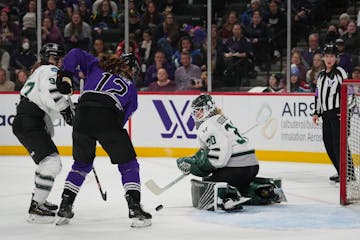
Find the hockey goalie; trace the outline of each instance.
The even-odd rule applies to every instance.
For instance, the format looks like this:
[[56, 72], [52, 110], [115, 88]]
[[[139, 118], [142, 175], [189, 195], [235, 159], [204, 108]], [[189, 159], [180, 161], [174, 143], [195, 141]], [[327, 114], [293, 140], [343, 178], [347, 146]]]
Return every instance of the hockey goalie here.
[[185, 174], [192, 174], [196, 176], [202, 177], [202, 181], [191, 179], [192, 203], [194, 207], [207, 210], [232, 212], [241, 210], [245, 204], [254, 205], [263, 205], [275, 203], [279, 203], [286, 200], [285, 196], [281, 188], [281, 180], [277, 180], [268, 178], [258, 178], [259, 164], [255, 154], [255, 150], [250, 144], [248, 139], [240, 134], [237, 128], [216, 106], [214, 101], [210, 95], [206, 94], [202, 94], [193, 100], [191, 107], [197, 130], [197, 135], [200, 145], [200, 149], [192, 156], [177, 159], [177, 167]]

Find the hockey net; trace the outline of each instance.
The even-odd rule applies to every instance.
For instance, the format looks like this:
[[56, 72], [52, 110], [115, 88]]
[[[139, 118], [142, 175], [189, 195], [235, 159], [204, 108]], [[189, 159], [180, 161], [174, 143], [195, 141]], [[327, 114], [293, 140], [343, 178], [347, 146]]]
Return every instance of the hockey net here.
[[340, 203], [343, 205], [354, 203], [360, 203], [360, 80], [346, 80], [345, 79], [341, 87], [340, 112], [340, 153]]

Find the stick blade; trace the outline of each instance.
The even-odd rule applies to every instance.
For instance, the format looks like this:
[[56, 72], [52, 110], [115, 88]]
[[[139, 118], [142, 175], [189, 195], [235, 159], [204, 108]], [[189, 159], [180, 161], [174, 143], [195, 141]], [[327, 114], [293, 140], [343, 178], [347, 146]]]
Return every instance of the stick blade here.
[[150, 191], [154, 194], [156, 195], [160, 195], [163, 191], [154, 181], [154, 180], [151, 179], [146, 182], [145, 183], [145, 184]]

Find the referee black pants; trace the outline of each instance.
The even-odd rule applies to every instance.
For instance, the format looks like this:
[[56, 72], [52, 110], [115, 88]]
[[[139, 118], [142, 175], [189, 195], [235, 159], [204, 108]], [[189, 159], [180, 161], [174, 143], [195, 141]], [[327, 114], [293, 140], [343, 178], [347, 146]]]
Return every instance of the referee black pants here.
[[325, 147], [327, 153], [332, 163], [336, 169], [338, 174], [340, 173], [339, 169], [340, 157], [340, 122], [338, 114], [340, 113], [340, 109], [335, 109], [324, 112], [322, 116], [323, 122], [322, 135], [323, 133], [323, 140]]

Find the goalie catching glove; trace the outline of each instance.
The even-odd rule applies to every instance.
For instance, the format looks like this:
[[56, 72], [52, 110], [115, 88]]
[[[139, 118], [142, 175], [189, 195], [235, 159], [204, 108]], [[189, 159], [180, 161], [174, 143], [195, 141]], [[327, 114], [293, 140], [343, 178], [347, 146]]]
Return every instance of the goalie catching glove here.
[[68, 94], [72, 93], [72, 74], [68, 72], [60, 70], [57, 73], [56, 86], [60, 93], [64, 94]]
[[177, 159], [177, 165], [180, 170], [185, 174], [187, 175], [191, 173], [192, 174], [196, 176], [203, 177], [207, 176], [215, 170], [215, 169], [209, 161], [207, 157], [208, 153], [208, 150], [201, 149], [197, 152], [196, 152], [194, 156], [186, 157], [184, 157]]

